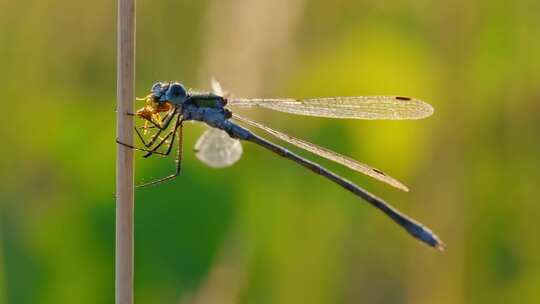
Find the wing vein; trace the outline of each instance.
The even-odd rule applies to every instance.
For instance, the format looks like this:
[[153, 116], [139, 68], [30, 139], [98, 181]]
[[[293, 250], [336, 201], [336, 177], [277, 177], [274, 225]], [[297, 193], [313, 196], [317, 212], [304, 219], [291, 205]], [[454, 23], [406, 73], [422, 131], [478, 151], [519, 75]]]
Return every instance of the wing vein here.
[[404, 191], [408, 191], [408, 188], [399, 181], [380, 170], [359, 162], [353, 159], [328, 149], [286, 134], [266, 126], [233, 113], [233, 119], [246, 124], [260, 129], [284, 141], [322, 157], [333, 161], [361, 173], [376, 179]]
[[432, 115], [434, 110], [432, 106], [420, 100], [408, 97], [392, 96], [360, 96], [356, 97], [336, 97], [305, 99], [301, 100], [297, 99], [267, 99], [263, 98], [245, 99], [232, 99], [228, 100], [228, 105], [243, 107], [253, 107], [255, 106], [293, 114], [333, 118], [368, 119], [366, 120], [383, 119], [420, 119]]

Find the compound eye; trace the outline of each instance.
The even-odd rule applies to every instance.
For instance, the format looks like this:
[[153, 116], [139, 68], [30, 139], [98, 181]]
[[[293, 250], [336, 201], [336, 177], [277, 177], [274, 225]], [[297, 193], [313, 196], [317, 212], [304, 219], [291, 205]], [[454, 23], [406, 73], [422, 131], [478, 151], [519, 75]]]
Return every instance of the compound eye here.
[[161, 82], [157, 82], [153, 84], [151, 90], [152, 91], [160, 90], [162, 86], [162, 83]]
[[152, 86], [151, 91], [152, 93], [157, 96], [160, 96], [162, 92], [162, 88], [163, 84], [161, 82], [157, 82]]
[[186, 95], [186, 91], [184, 87], [180, 84], [176, 83], [174, 84], [172, 84], [169, 89], [168, 92], [169, 97], [172, 98], [185, 97]]

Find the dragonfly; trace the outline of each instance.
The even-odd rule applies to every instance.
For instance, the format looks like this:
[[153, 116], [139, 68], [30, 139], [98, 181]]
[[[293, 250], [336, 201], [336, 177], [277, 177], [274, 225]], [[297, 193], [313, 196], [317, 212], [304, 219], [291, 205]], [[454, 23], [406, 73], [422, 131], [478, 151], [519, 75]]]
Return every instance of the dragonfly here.
[[[174, 174], [139, 185], [141, 187], [158, 184], [176, 178], [181, 172], [183, 149], [183, 124], [188, 121], [203, 122], [209, 127], [196, 142], [194, 150], [198, 159], [210, 167], [221, 168], [231, 166], [239, 160], [243, 152], [241, 141], [250, 142], [298, 164], [340, 186], [381, 211], [412, 236], [418, 240], [441, 251], [447, 247], [430, 229], [401, 212], [382, 199], [315, 162], [305, 158], [252, 132], [248, 127], [257, 129], [282, 141], [337, 163], [401, 190], [408, 191], [407, 187], [396, 179], [380, 170], [333, 151], [287, 134], [232, 112], [230, 107], [245, 108], [258, 107], [293, 114], [340, 119], [395, 120], [420, 119], [430, 116], [435, 111], [431, 105], [415, 98], [400, 96], [373, 96], [333, 97], [304, 99], [282, 98], [238, 98], [230, 97], [216, 80], [212, 78], [212, 92], [204, 92], [187, 89], [179, 82], [158, 82], [153, 85], [150, 92], [146, 97], [136, 99], [145, 102], [143, 107], [132, 113], [127, 114], [139, 117], [144, 122], [143, 126], [135, 127], [136, 133], [144, 147], [138, 147], [117, 141], [117, 143], [146, 153], [145, 158], [155, 155], [168, 156], [176, 144], [176, 165]], [[152, 136], [147, 136], [150, 131]]]

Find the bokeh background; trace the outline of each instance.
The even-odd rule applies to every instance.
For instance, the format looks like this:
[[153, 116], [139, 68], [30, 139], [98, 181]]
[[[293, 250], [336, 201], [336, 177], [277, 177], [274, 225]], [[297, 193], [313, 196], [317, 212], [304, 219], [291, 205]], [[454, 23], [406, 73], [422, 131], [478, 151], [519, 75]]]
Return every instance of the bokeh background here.
[[[244, 144], [244, 157], [236, 166], [222, 170], [208, 169], [195, 158], [190, 148], [205, 128], [195, 124], [187, 125], [183, 175], [173, 182], [136, 191], [135, 301], [143, 303], [540, 303], [540, 247], [539, 230], [540, 135], [540, 2], [529, 0], [423, 1], [337, 0], [234, 0], [178, 1], [138, 1], [137, 40], [137, 96], [143, 96], [155, 80], [180, 80], [190, 87], [207, 89], [212, 75], [237, 96], [303, 97], [316, 96], [397, 94], [414, 96], [434, 104], [436, 115], [421, 121], [337, 121], [252, 110], [243, 114], [385, 170], [412, 188], [407, 194], [323, 160], [312, 157], [377, 194], [435, 230], [449, 246], [444, 255], [415, 241], [380, 213], [338, 187], [296, 165], [252, 145]], [[114, 299], [114, 223], [116, 20], [116, 1], [0, 0], [0, 83], [2, 102], [0, 178], [0, 303], [112, 303]], [[173, 170], [173, 159], [143, 159], [136, 154], [137, 182], [163, 176]]]

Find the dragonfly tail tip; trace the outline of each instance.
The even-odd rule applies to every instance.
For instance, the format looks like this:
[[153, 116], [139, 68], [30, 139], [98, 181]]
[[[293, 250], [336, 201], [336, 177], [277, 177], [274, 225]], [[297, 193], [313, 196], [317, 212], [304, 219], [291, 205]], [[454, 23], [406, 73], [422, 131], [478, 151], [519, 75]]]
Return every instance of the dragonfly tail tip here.
[[445, 243], [441, 241], [439, 241], [434, 247], [441, 252], [445, 252], [447, 247]]

